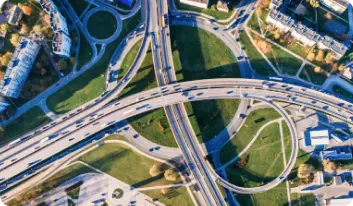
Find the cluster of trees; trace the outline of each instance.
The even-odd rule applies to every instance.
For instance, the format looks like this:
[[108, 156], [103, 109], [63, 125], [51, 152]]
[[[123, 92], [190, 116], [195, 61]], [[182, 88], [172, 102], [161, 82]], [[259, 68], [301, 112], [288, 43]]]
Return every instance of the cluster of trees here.
[[318, 8], [320, 5], [320, 4], [319, 0], [307, 0], [312, 7], [314, 8]]
[[338, 64], [334, 57], [335, 57], [335, 54], [331, 51], [326, 51], [319, 49], [313, 49], [308, 53], [307, 58], [310, 61], [315, 61], [320, 63], [321, 67], [318, 66], [314, 68], [314, 72], [317, 73], [321, 73], [325, 71], [330, 71], [325, 74], [328, 76], [332, 73], [343, 71], [345, 67], [344, 66], [342, 63]]
[[37, 58], [36, 63], [34, 64], [28, 79], [27, 80], [22, 90], [21, 94], [21, 98], [25, 100], [28, 100], [40, 93], [52, 84], [57, 79], [57, 75], [53, 69], [51, 69], [52, 66], [48, 58], [49, 58], [44, 52], [40, 52], [40, 53]]
[[179, 175], [179, 173], [173, 168], [169, 168], [164, 164], [155, 164], [150, 168], [149, 173], [152, 177], [155, 177], [164, 173], [164, 176], [166, 180], [171, 181], [176, 181], [178, 179]]
[[264, 54], [268, 54], [268, 53], [272, 52], [272, 44], [271, 44], [267, 41], [257, 36], [255, 36], [254, 39], [254, 41], [257, 46]]
[[328, 160], [324, 160], [323, 163], [323, 168], [325, 172], [333, 174], [331, 173], [334, 173], [336, 171], [337, 167], [336, 163], [332, 161]]
[[301, 184], [308, 184], [312, 182], [314, 177], [314, 171], [315, 173], [313, 166], [309, 164], [301, 164], [298, 169], [297, 172], [297, 177], [298, 177]]

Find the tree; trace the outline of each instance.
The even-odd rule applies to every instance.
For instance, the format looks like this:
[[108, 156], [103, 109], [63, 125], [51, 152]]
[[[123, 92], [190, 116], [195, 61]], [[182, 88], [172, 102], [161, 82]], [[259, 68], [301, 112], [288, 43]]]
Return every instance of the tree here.
[[176, 181], [179, 175], [173, 168], [169, 168], [171, 169], [167, 169], [164, 173], [164, 176], [166, 180], [171, 181]]
[[48, 25], [49, 27], [50, 23], [50, 17], [47, 13], [46, 16], [45, 14], [42, 21], [44, 25]]
[[276, 39], [280, 39], [281, 35], [280, 31], [277, 29], [274, 33], [274, 38]]
[[9, 52], [6, 52], [5, 54], [0, 57], [0, 64], [3, 66], [7, 66], [8, 64], [11, 60], [13, 53]]
[[344, 70], [345, 68], [345, 66], [343, 64], [339, 64], [338, 68], [338, 72], [339, 70], [340, 72]]
[[162, 164], [155, 164], [150, 168], [149, 173], [152, 177], [155, 177], [163, 173], [164, 171]]
[[20, 39], [20, 35], [17, 33], [13, 33], [11, 36], [11, 37], [10, 41], [13, 46], [14, 46], [15, 48], [18, 43]]
[[21, 5], [20, 7], [22, 11], [25, 15], [30, 16], [31, 15], [33, 10], [31, 6], [27, 5]]
[[76, 62], [76, 58], [75, 57], [71, 57], [70, 60], [70, 64], [72, 65]]
[[11, 31], [11, 30], [8, 24], [6, 23], [4, 23], [0, 25], [0, 32], [2, 33], [6, 33]]
[[23, 23], [22, 23], [20, 31], [20, 34], [28, 34], [29, 32], [29, 28], [27, 24]]
[[325, 172], [332, 173], [337, 169], [336, 163], [329, 160], [324, 159], [326, 160], [323, 161], [324, 170]]
[[318, 8], [320, 5], [319, 0], [309, 0], [310, 5], [315, 8]]
[[59, 69], [63, 70], [68, 68], [68, 64], [66, 60], [65, 59], [61, 59], [57, 62], [57, 67], [58, 65]]
[[324, 15], [325, 19], [330, 20], [332, 19], [332, 14], [329, 12], [328, 12]]
[[326, 56], [325, 58], [325, 62], [328, 63], [332, 63], [333, 62], [335, 57], [335, 53], [334, 53], [331, 51], [329, 51]]
[[323, 50], [319, 50], [317, 55], [316, 56], [315, 60], [318, 61], [323, 61], [324, 59], [324, 51]]
[[307, 178], [309, 178], [314, 171], [313, 172], [313, 168], [312, 165], [306, 164], [301, 164], [298, 169], [297, 174], [298, 178], [302, 179]]
[[40, 25], [37, 25], [33, 26], [33, 27], [31, 32], [36, 34], [40, 34], [38, 35], [42, 34], [42, 26]]
[[320, 73], [322, 69], [320, 68], [322, 67], [315, 67], [314, 70], [315, 73]]
[[315, 54], [312, 50], [307, 56], [307, 58], [309, 61], [313, 61], [315, 58]]

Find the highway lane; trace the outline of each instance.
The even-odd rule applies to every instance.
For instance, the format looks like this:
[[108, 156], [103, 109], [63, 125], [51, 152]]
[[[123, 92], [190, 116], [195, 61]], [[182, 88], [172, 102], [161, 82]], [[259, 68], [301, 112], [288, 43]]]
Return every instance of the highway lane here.
[[[190, 170], [197, 181], [197, 185], [199, 186], [201, 194], [203, 198], [198, 200], [202, 205], [225, 205], [223, 198], [217, 186], [210, 176], [207, 171], [201, 171], [195, 159], [199, 155], [191, 152], [190, 143], [187, 143], [187, 137], [195, 133], [190, 127], [186, 127], [185, 123], [188, 119], [183, 104], [178, 104], [165, 107], [165, 112], [173, 133], [179, 146], [181, 149], [187, 166]], [[158, 85], [161, 86], [176, 82], [176, 78], [173, 61], [170, 40], [169, 31], [168, 4], [161, 0], [157, 1], [158, 6], [154, 5], [156, 14], [159, 18], [157, 22], [154, 23], [155, 27], [156, 41], [153, 41], [153, 56], [155, 72]]]
[[[351, 122], [350, 118], [353, 113], [351, 103], [341, 100], [336, 97], [313, 90], [291, 85], [275, 82], [241, 79], [213, 79], [209, 80], [204, 80], [174, 84], [151, 90], [126, 98], [103, 107], [98, 111], [93, 112], [82, 119], [76, 119], [76, 116], [72, 118], [72, 122], [69, 128], [64, 124], [59, 124], [55, 126], [59, 129], [63, 126], [71, 132], [43, 143], [37, 143], [25, 151], [20, 151], [16, 156], [19, 161], [7, 162], [0, 166], [0, 178], [7, 179], [16, 175], [28, 168], [28, 163], [41, 159], [45, 159], [79, 141], [86, 138], [84, 134], [88, 133], [92, 134], [108, 126], [107, 124], [112, 121], [117, 121], [128, 118], [136, 113], [136, 107], [145, 105], [154, 99], [158, 97], [158, 102], [142, 111], [148, 111], [159, 106], [181, 102], [217, 98], [217, 95], [212, 97], [205, 98], [205, 93], [217, 88], [222, 88], [222, 92], [233, 92], [228, 94], [223, 94], [220, 98], [230, 98], [232, 94], [241, 91], [242, 96], [246, 98], [246, 94], [255, 93], [257, 97], [269, 98], [299, 104], [333, 115], [342, 120]], [[174, 94], [179, 96], [178, 101], [172, 102], [165, 96]], [[77, 128], [77, 124], [73, 123], [78, 120], [83, 120], [83, 124], [81, 128]], [[36, 146], [41, 146], [42, 150], [34, 150]], [[46, 135], [39, 134], [37, 138], [44, 138]], [[97, 118], [90, 121], [91, 115]], [[198, 91], [196, 95], [192, 93], [193, 90]], [[204, 95], [198, 96], [201, 93], [201, 88]], [[113, 116], [108, 115], [112, 113], [117, 114]], [[74, 140], [68, 141], [74, 136]], [[126, 108], [119, 112], [122, 107]], [[101, 125], [94, 125], [98, 122]], [[187, 92], [184, 91], [191, 90]]]
[[[5, 170], [0, 172], [1, 177], [2, 176], [15, 174], [16, 172], [27, 168], [28, 163], [33, 162], [38, 160], [38, 156], [44, 158], [49, 157], [54, 153], [56, 153], [85, 138], [87, 133], [93, 134], [103, 128], [108, 127], [110, 122], [114, 121], [117, 122], [127, 118], [150, 110], [168, 105], [186, 101], [190, 101], [189, 97], [184, 95], [182, 91], [175, 94], [163, 95], [148, 99], [152, 94], [160, 88], [157, 89], [142, 95], [133, 96], [130, 98], [125, 99], [118, 105], [113, 104], [105, 108], [102, 112], [106, 113], [99, 119], [95, 120], [81, 128], [77, 129], [59, 140], [53, 142], [35, 153], [29, 154], [23, 159], [17, 162]], [[229, 96], [228, 92], [229, 88], [223, 89], [215, 88], [217, 89], [208, 89], [196, 90], [189, 95], [195, 96], [192, 101], [214, 98], [224, 99], [225, 98], [240, 98], [240, 90], [237, 95]], [[137, 97], [139, 99], [144, 96], [147, 100], [135, 104]], [[264, 92], [249, 89], [249, 93], [255, 91], [262, 93]], [[202, 91], [206, 96], [197, 96]], [[192, 158], [203, 158], [202, 156], [196, 155], [197, 156]], [[119, 110], [115, 111], [115, 108], [122, 108]], [[148, 104], [148, 108], [143, 106]], [[183, 132], [188, 132], [185, 128]], [[196, 145], [193, 142], [191, 146]], [[205, 165], [197, 163], [200, 166]], [[143, 108], [137, 110], [135, 108]], [[113, 113], [109, 111], [113, 109]], [[131, 104], [131, 106], [126, 106]]]

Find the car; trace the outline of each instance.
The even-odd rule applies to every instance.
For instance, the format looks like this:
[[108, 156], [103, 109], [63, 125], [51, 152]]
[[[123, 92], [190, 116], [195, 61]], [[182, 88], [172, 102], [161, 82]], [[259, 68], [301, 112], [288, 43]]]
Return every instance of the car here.
[[227, 94], [231, 94], [235, 91], [230, 90], [232, 91], [228, 91]]
[[239, 42], [241, 40], [238, 38], [236, 38], [236, 41]]
[[220, 28], [218, 27], [214, 27], [213, 30], [218, 30]]
[[138, 138], [139, 136], [139, 134], [135, 134], [134, 136], [133, 134], [133, 138]]
[[149, 152], [153, 152], [154, 150], [154, 148], [150, 148], [149, 151]]

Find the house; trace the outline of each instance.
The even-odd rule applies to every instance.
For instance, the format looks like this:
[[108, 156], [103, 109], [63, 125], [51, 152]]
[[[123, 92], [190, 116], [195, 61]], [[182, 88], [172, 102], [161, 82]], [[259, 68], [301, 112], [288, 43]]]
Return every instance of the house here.
[[217, 3], [217, 9], [218, 11], [229, 12], [229, 8], [227, 3], [225, 2], [223, 2], [219, 0]]
[[336, 12], [336, 13], [341, 14], [346, 10], [349, 4], [350, 3], [346, 0], [320, 0], [320, 3], [331, 9]]
[[55, 33], [52, 46], [53, 46], [53, 52], [58, 55], [64, 58], [70, 58], [70, 53], [72, 42], [69, 36], [64, 33], [65, 32], [60, 31]]
[[340, 74], [349, 79], [352, 79], [353, 75], [352, 77], [352, 69], [348, 67], [345, 67], [344, 70], [341, 71]]
[[329, 50], [333, 52], [335, 56], [333, 57], [336, 59], [341, 59], [348, 49], [346, 45], [336, 40], [329, 36], [325, 35], [323, 36], [312, 29], [299, 22], [295, 20], [278, 10], [270, 10], [266, 20], [269, 24], [279, 29], [284, 33], [289, 32], [293, 38], [300, 42], [306, 46], [311, 46], [317, 45], [319, 49]]
[[205, 9], [208, 8], [208, 0], [180, 0], [180, 3], [192, 6], [203, 8]]
[[26, 80], [30, 72], [30, 71], [40, 49], [40, 46], [35, 42], [31, 40], [24, 37], [21, 37], [17, 45], [11, 60], [7, 67], [7, 68], [2, 80], [0, 82], [0, 93], [4, 96], [17, 99], [19, 97], [22, 87]]
[[23, 15], [23, 13], [21, 9], [17, 6], [13, 6], [10, 11], [10, 15], [8, 19], [8, 23], [11, 25], [18, 26], [19, 22], [21, 19]]
[[340, 160], [348, 160], [353, 158], [352, 153], [352, 151], [350, 147], [340, 147], [340, 148], [333, 150], [325, 151], [321, 151], [321, 155], [322, 159], [333, 160], [331, 161]]

